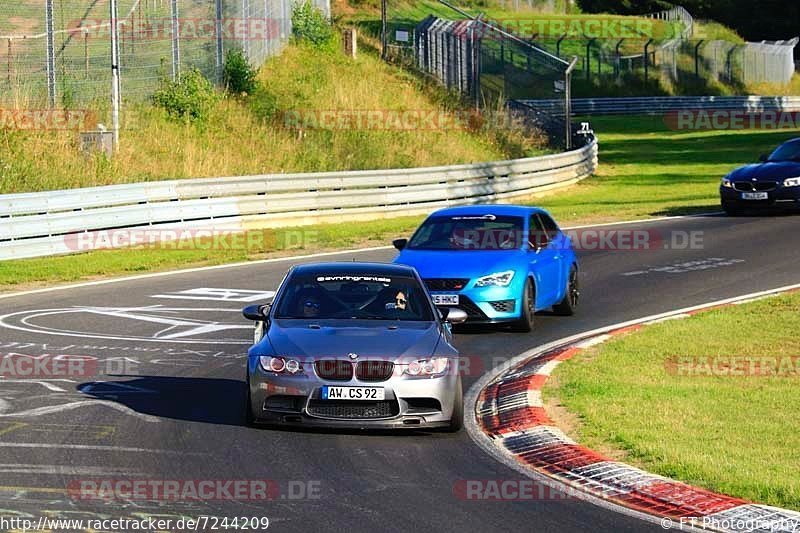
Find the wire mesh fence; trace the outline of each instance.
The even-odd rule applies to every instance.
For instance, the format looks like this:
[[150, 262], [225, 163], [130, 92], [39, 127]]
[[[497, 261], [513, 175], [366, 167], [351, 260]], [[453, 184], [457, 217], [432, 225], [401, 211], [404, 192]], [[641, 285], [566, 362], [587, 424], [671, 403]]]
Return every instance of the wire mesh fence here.
[[[220, 81], [225, 51], [234, 48], [242, 49], [253, 66], [259, 66], [267, 58], [278, 53], [286, 43], [291, 33], [292, 0], [117, 0], [117, 14], [111, 14], [111, 0], [20, 0], [0, 3], [0, 60], [5, 68], [0, 77], [0, 105], [67, 107], [77, 105], [101, 106], [110, 99], [112, 69], [111, 36], [113, 28], [117, 32], [122, 98], [131, 101], [144, 99], [152, 94], [162, 77], [175, 77], [184, 69], [198, 68], [208, 79]], [[314, 0], [313, 4], [330, 17], [330, 0]]]
[[[420, 67], [438, 77], [448, 87], [484, 98], [490, 93], [503, 95], [508, 99], [553, 99], [563, 90], [563, 63], [577, 58], [573, 82], [574, 95], [583, 97], [651, 94], [680, 83], [684, 90], [708, 93], [718, 81], [743, 91], [749, 84], [765, 83], [783, 85], [790, 83], [794, 74], [794, 50], [798, 40], [755, 43], [736, 43], [703, 37], [703, 25], [697, 23], [689, 12], [680, 6], [667, 10], [638, 17], [553, 15], [543, 12], [508, 12], [505, 19], [495, 20], [442, 7], [422, 20], [424, 9], [409, 9], [405, 3], [387, 0], [387, 44], [390, 54], [415, 56]], [[508, 3], [507, 8], [514, 9], [521, 6]], [[471, 23], [470, 19], [480, 19], [483, 23]], [[472, 45], [472, 38], [481, 41]]]

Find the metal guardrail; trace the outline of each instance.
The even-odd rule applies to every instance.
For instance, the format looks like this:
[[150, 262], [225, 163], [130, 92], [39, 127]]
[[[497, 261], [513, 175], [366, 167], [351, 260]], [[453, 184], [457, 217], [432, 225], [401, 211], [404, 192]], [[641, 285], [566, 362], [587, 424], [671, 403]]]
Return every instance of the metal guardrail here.
[[[698, 110], [741, 110], [754, 113], [769, 111], [800, 112], [800, 96], [702, 96], [698, 97], [688, 96], [670, 97], [595, 98], [572, 100], [572, 116], [591, 115], [660, 115], [685, 109]], [[521, 103], [543, 112], [559, 108], [564, 104], [559, 100], [520, 100]]]
[[534, 193], [572, 184], [592, 174], [597, 167], [598, 145], [593, 137], [584, 147], [570, 152], [533, 158], [452, 166], [390, 170], [272, 175], [166, 181], [36, 193], [0, 195], [0, 260], [16, 259], [80, 252], [80, 235], [106, 230], [179, 229], [199, 229], [214, 231], [240, 231], [257, 228], [271, 228], [425, 213], [442, 206], [489, 202], [528, 196]]

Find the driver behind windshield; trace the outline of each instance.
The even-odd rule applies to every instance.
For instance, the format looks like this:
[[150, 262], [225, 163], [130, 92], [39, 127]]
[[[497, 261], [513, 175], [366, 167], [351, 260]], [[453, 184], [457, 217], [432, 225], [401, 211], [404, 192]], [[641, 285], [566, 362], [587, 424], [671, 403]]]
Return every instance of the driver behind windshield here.
[[284, 293], [276, 304], [277, 311], [276, 318], [293, 319], [353, 319], [378, 320], [432, 320], [432, 313], [424, 292], [418, 281], [412, 278], [396, 278], [392, 279], [367, 276], [346, 275], [308, 279], [300, 276], [290, 281]]

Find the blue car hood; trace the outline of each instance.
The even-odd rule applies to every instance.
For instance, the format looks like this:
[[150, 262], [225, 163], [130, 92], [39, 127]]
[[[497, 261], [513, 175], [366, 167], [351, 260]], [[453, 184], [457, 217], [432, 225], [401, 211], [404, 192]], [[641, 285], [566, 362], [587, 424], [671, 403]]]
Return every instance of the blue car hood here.
[[734, 180], [748, 180], [755, 178], [762, 180], [782, 180], [787, 178], [800, 176], [800, 163], [796, 162], [769, 162], [765, 163], [753, 164], [740, 167], [731, 172], [728, 178]]
[[[441, 337], [438, 325], [434, 322], [389, 321], [362, 320], [287, 320], [277, 319], [272, 322], [267, 335], [276, 355], [321, 358], [347, 358], [350, 353], [357, 353], [362, 360], [368, 358], [377, 358], [394, 361], [417, 357], [428, 357], [434, 353]], [[312, 328], [311, 325], [318, 325], [320, 329]], [[397, 325], [397, 329], [390, 328]]]
[[506, 270], [516, 270], [522, 268], [528, 256], [524, 250], [457, 251], [403, 250], [393, 262], [415, 267], [422, 278], [459, 278], [468, 277], [472, 278]]

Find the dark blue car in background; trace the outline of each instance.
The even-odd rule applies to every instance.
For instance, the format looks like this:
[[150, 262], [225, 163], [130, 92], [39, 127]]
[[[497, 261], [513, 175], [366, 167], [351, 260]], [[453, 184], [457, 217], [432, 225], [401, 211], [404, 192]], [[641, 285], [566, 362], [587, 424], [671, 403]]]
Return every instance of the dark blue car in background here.
[[578, 262], [570, 241], [547, 212], [535, 207], [503, 205], [478, 205], [443, 209], [431, 214], [409, 239], [397, 239], [393, 243], [401, 252], [394, 262], [415, 267], [424, 281], [436, 305], [464, 310], [471, 323], [510, 323], [516, 330], [526, 332], [532, 330], [535, 312], [551, 308], [558, 314], [573, 315], [579, 299]]
[[800, 137], [781, 144], [770, 156], [762, 156], [760, 163], [743, 166], [736, 169], [723, 178], [720, 185], [721, 206], [728, 215], [741, 215], [748, 208], [764, 208], [775, 207], [800, 209]]

